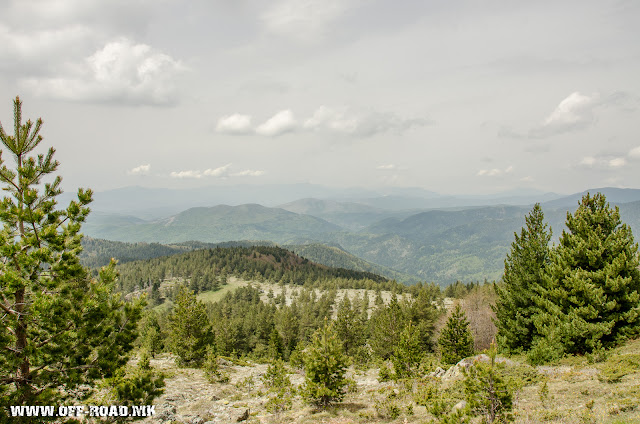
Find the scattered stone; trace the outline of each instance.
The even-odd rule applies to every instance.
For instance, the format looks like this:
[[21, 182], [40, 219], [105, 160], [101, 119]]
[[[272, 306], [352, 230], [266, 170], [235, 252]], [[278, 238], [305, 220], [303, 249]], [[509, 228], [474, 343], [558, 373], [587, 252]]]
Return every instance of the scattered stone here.
[[443, 376], [446, 372], [447, 371], [440, 367], [437, 367], [434, 371], [429, 374], [431, 377], [435, 377], [439, 378]]
[[[465, 358], [460, 361], [455, 365], [449, 368], [444, 374], [440, 375], [442, 380], [446, 381], [459, 378], [463, 376], [463, 370], [468, 368], [472, 366], [475, 362], [482, 362], [486, 363], [490, 362], [490, 357], [485, 354], [481, 354], [471, 357]], [[516, 364], [515, 362], [506, 358], [502, 357], [496, 357], [495, 362], [498, 363], [504, 363], [509, 366], [512, 366]]]
[[249, 409], [246, 409], [241, 415], [236, 418], [236, 422], [241, 422], [247, 420], [249, 417], [250, 413]]
[[464, 400], [462, 400], [452, 407], [452, 408], [451, 412], [454, 413], [459, 410], [461, 410], [465, 408], [467, 404], [468, 403]]

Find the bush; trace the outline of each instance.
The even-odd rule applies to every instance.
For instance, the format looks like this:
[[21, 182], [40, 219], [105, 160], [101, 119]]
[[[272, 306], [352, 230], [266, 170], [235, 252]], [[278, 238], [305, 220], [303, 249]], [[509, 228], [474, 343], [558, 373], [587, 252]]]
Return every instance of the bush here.
[[464, 380], [467, 404], [469, 411], [482, 416], [484, 421], [488, 423], [501, 422], [509, 422], [514, 419], [510, 413], [513, 405], [514, 390], [503, 376], [502, 369], [505, 364], [496, 364], [495, 359], [497, 351], [494, 343], [488, 353], [490, 359], [490, 363], [477, 362], [467, 370], [464, 370], [465, 376]]

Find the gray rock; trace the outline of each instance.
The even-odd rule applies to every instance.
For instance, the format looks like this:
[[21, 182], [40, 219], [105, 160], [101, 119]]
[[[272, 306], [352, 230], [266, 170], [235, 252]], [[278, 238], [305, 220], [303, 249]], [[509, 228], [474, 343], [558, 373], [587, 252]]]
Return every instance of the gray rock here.
[[434, 371], [430, 373], [430, 376], [439, 378], [443, 376], [444, 375], [446, 371], [442, 368], [441, 367], [437, 367]]
[[452, 408], [451, 412], [454, 413], [459, 410], [463, 409], [466, 407], [467, 403], [465, 400], [462, 400], [452, 407]]
[[[441, 377], [445, 381], [454, 379], [459, 378], [463, 376], [463, 370], [467, 369], [477, 362], [482, 362], [486, 363], [490, 362], [490, 357], [485, 354], [481, 354], [471, 357], [465, 358], [460, 361], [455, 365], [449, 368]], [[508, 366], [511, 366], [517, 364], [515, 362], [503, 357], [496, 357], [495, 363], [503, 363]]]

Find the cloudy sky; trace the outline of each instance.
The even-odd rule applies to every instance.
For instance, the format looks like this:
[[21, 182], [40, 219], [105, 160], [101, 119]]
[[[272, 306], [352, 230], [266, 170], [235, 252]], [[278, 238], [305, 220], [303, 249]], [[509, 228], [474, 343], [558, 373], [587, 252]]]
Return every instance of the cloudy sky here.
[[102, 190], [133, 185], [165, 187], [305, 182], [340, 187], [414, 186], [449, 194], [491, 193], [520, 188], [568, 193], [601, 186], [640, 187], [640, 2], [633, 0], [522, 1], [332, 0], [0, 0], [0, 120], [7, 131], [12, 129], [12, 97], [20, 94], [25, 118], [43, 117], [43, 146], [55, 146], [66, 188], [81, 186]]

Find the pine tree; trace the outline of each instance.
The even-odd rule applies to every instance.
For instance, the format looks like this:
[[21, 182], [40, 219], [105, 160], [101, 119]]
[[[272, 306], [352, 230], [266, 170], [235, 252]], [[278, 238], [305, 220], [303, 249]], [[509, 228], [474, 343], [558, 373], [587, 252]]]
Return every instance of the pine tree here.
[[497, 352], [496, 346], [492, 343], [491, 347], [487, 352], [490, 359], [489, 363], [477, 361], [468, 370], [464, 370], [465, 378], [464, 382], [467, 405], [468, 410], [483, 417], [483, 423], [492, 423], [497, 422], [501, 423], [514, 421], [511, 412], [513, 406], [514, 390], [508, 383], [501, 373], [504, 364], [496, 364], [495, 360]]
[[303, 358], [305, 373], [305, 381], [303, 389], [303, 396], [311, 404], [322, 407], [326, 407], [344, 398], [346, 381], [345, 375], [346, 367], [346, 359], [343, 353], [340, 341], [337, 336], [333, 323], [330, 326], [325, 318], [324, 326], [316, 331], [313, 335], [311, 345], [307, 348]]
[[527, 351], [531, 348], [533, 339], [537, 336], [534, 318], [540, 311], [538, 304], [532, 300], [539, 296], [544, 283], [546, 269], [550, 261], [551, 252], [549, 246], [551, 231], [544, 222], [544, 215], [539, 204], [535, 204], [531, 212], [525, 217], [526, 228], [522, 228], [520, 236], [515, 232], [515, 240], [505, 261], [503, 283], [495, 286], [498, 298], [494, 310], [496, 314], [497, 338], [500, 347], [510, 352]]
[[[611, 209], [603, 194], [598, 193], [593, 196], [587, 195], [583, 197], [575, 214], [567, 214], [566, 224], [568, 231], [563, 232], [549, 267], [547, 287], [542, 297], [541, 312], [536, 318], [536, 325], [542, 334], [536, 347], [538, 351], [546, 350], [556, 356], [562, 353], [587, 353], [597, 349], [615, 346], [625, 339], [636, 336], [640, 331], [640, 277], [638, 253], [638, 246], [635, 242], [630, 228], [620, 220], [618, 207]], [[535, 352], [540, 358], [545, 359], [541, 352]]]
[[402, 330], [398, 344], [394, 347], [394, 351], [391, 360], [394, 366], [395, 376], [397, 379], [408, 378], [414, 376], [424, 354], [423, 346], [421, 342], [419, 329], [410, 321], [406, 327]]
[[369, 341], [373, 354], [379, 358], [386, 360], [390, 358], [393, 352], [394, 347], [398, 344], [399, 338], [403, 328], [405, 327], [406, 321], [401, 308], [395, 296], [392, 296], [390, 303], [386, 306], [381, 306], [375, 310], [369, 323], [370, 330], [369, 331], [370, 337]]
[[356, 352], [364, 343], [364, 323], [361, 321], [359, 312], [353, 307], [347, 295], [338, 306], [337, 317], [335, 323], [335, 327], [338, 337], [342, 343], [344, 353], [348, 356], [354, 356]]
[[173, 354], [176, 354], [179, 365], [200, 365], [204, 359], [207, 347], [214, 343], [214, 337], [211, 326], [206, 311], [205, 305], [200, 301], [198, 301], [194, 293], [181, 286], [176, 296], [175, 305], [174, 309], [170, 318], [170, 324], [169, 345]]
[[0, 180], [4, 183], [5, 197], [0, 203], [0, 315], [0, 421], [8, 405], [60, 404], [79, 385], [92, 386], [97, 379], [111, 376], [127, 363], [136, 335], [136, 328], [144, 302], [125, 303], [113, 293], [116, 277], [115, 262], [102, 269], [97, 280], [91, 280], [87, 270], [80, 265], [78, 256], [81, 250], [81, 225], [89, 213], [88, 205], [92, 199], [92, 191], [79, 189], [77, 200], [72, 201], [66, 209], [56, 209], [56, 198], [60, 193], [61, 176], [55, 177], [52, 182], [43, 183], [43, 179], [51, 176], [60, 164], [53, 158], [55, 150], [51, 147], [46, 154], [29, 155], [43, 141], [39, 133], [43, 120], [22, 122], [21, 101], [17, 96], [14, 102], [14, 136], [8, 136], [0, 123], [0, 140], [15, 162], [15, 167], [9, 169], [0, 158]]
[[468, 321], [460, 305], [456, 305], [440, 335], [438, 340], [442, 361], [448, 364], [454, 364], [465, 358], [474, 354], [474, 343], [473, 336], [470, 330]]

